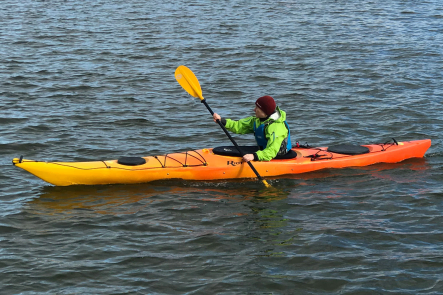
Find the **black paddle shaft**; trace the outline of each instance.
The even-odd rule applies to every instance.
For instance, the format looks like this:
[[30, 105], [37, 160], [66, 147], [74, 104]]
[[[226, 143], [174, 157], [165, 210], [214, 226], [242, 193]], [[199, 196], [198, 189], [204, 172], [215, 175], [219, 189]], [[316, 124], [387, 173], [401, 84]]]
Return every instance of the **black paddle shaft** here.
[[[228, 137], [237, 149], [242, 157], [245, 155], [243, 152], [232, 137], [229, 133], [227, 129], [225, 127], [220, 121], [221, 120], [216, 120], [216, 121], [223, 130]], [[259, 173], [258, 172], [255, 168], [250, 161], [248, 162], [247, 162], [250, 167], [256, 175], [259, 180], [263, 180]], [[205, 99], [201, 100], [201, 101], [206, 107], [211, 114], [212, 115], [214, 115], [214, 113], [207, 103]]]

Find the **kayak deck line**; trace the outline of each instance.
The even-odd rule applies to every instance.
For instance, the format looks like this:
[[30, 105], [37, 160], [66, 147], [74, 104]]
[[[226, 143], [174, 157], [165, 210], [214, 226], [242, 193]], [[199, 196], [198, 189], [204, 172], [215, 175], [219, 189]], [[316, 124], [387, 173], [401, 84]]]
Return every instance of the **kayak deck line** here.
[[[112, 167], [107, 166], [105, 162], [103, 161], [97, 161], [97, 163], [101, 163], [104, 164], [104, 167], [97, 167], [85, 168], [79, 167], [72, 165], [66, 164], [68, 163], [57, 162], [39, 161], [26, 159], [22, 159], [20, 160], [16, 158], [14, 158], [12, 162], [15, 166], [22, 163], [41, 163], [50, 164], [68, 167], [76, 169], [85, 170], [104, 169], [108, 168], [108, 169]], [[21, 158], [23, 157], [22, 155]]]
[[[163, 168], [167, 168], [166, 165], [166, 159], [168, 158], [173, 160], [181, 164], [183, 168], [184, 167], [189, 167], [202, 166], [200, 165], [206, 166], [207, 164], [206, 160], [205, 159], [199, 152], [194, 150], [195, 151], [188, 151], [180, 153], [178, 154], [185, 154], [185, 159], [184, 164], [182, 163], [178, 160], [170, 156], [172, 154], [169, 154], [161, 155], [165, 157], [164, 162], [164, 164], [162, 164], [159, 158], [160, 156], [151, 156], [153, 157], [159, 161]], [[188, 164], [187, 163], [188, 156], [194, 157], [193, 158], [201, 161], [201, 165], [199, 164], [190, 165]], [[200, 156], [202, 158], [200, 159], [191, 154], [191, 152], [193, 152]], [[206, 151], [204, 150], [203, 150], [204, 152]]]
[[[20, 158], [14, 158], [12, 162], [16, 166], [23, 169], [49, 183], [60, 186], [75, 185], [123, 184], [142, 183], [158, 180], [177, 179], [202, 181], [207, 180], [219, 180], [245, 178], [255, 178], [256, 176], [253, 172], [242, 160], [241, 156], [231, 156], [216, 154], [210, 149], [205, 149], [167, 154], [158, 156], [148, 156], [139, 159], [144, 159], [143, 163], [132, 166], [124, 165], [115, 160], [80, 162], [51, 162], [37, 161]], [[367, 153], [355, 155], [350, 155], [328, 151], [328, 147], [296, 147], [292, 149], [298, 156], [291, 159], [274, 159], [270, 161], [254, 161], [254, 166], [262, 177], [272, 177], [284, 175], [304, 173], [323, 169], [367, 166], [378, 163], [396, 163], [411, 158], [422, 158], [431, 145], [431, 139], [379, 144], [361, 145], [369, 149]]]
[[[90, 166], [84, 167], [74, 164], [79, 163], [89, 163], [87, 162], [64, 162], [42, 161], [31, 160], [27, 159], [23, 159], [23, 155], [18, 159], [14, 158], [12, 162], [14, 166], [21, 163], [41, 163], [50, 164], [68, 167], [81, 170], [111, 169], [118, 169], [131, 171], [164, 168], [173, 168], [206, 166], [208, 165], [204, 157], [196, 151], [186, 151], [187, 152], [175, 153], [176, 154], [181, 154], [185, 155], [185, 159], [184, 163], [168, 154], [163, 155], [159, 156], [155, 156], [143, 157], [146, 161], [146, 163], [150, 161], [152, 157], [157, 160], [160, 166], [138, 167], [144, 165], [130, 166], [120, 165], [116, 166], [111, 164], [119, 161], [117, 160], [99, 161], [89, 162], [97, 165], [102, 164], [105, 166]], [[188, 156], [192, 157], [198, 161], [199, 161], [199, 164], [189, 164]], [[170, 165], [166, 164], [167, 158], [176, 162], [181, 165]], [[189, 153], [193, 152], [199, 155], [201, 159], [191, 154]], [[165, 157], [162, 163], [161, 157]]]
[[[349, 157], [353, 157], [356, 155], [353, 155], [341, 154], [328, 151], [328, 147], [322, 147], [320, 148], [311, 148], [314, 149], [318, 149], [318, 152], [312, 155], [304, 156], [312, 159], [310, 161], [327, 160], [345, 158]], [[376, 151], [375, 152], [372, 146], [373, 145], [362, 145], [362, 147], [364, 147], [368, 148], [369, 152], [372, 153], [380, 153], [385, 151], [391, 147], [397, 145], [403, 145], [403, 143], [385, 143], [383, 144], [375, 144], [380, 146], [382, 150]], [[322, 158], [322, 156], [327, 156], [325, 155], [320, 155], [317, 153], [322, 152], [328, 153], [330, 157], [326, 157]], [[336, 155], [341, 155], [339, 156], [334, 156]]]

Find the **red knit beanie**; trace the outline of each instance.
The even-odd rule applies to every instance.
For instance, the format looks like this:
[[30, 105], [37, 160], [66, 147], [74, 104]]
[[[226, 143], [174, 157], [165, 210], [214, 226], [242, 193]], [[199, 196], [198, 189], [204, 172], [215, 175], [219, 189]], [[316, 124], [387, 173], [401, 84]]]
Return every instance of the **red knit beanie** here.
[[267, 116], [269, 116], [274, 113], [276, 108], [276, 104], [274, 100], [271, 96], [264, 96], [259, 98], [258, 98], [256, 102], [255, 101], [256, 106], [260, 108]]

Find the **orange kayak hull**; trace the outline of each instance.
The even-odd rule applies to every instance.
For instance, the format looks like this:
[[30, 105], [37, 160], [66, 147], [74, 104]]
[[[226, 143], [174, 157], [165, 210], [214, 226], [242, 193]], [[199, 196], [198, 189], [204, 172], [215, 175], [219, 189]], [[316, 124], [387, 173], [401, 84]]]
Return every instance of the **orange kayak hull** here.
[[[214, 154], [211, 148], [157, 156], [144, 157], [147, 163], [135, 166], [120, 165], [117, 160], [84, 162], [47, 162], [13, 158], [13, 165], [23, 169], [49, 183], [59, 186], [78, 185], [130, 184], [169, 179], [200, 180], [218, 180], [244, 178], [255, 178], [256, 176], [247, 164], [242, 162], [240, 157], [223, 156]], [[328, 152], [326, 147], [312, 148], [292, 148], [298, 155], [293, 159], [262, 161], [254, 161], [253, 165], [262, 177], [272, 177], [284, 175], [304, 173], [324, 169], [366, 166], [378, 163], [396, 163], [407, 159], [423, 157], [431, 145], [431, 139], [400, 142], [396, 144], [382, 144], [362, 145], [369, 149], [369, 153], [357, 155], [347, 155]]]

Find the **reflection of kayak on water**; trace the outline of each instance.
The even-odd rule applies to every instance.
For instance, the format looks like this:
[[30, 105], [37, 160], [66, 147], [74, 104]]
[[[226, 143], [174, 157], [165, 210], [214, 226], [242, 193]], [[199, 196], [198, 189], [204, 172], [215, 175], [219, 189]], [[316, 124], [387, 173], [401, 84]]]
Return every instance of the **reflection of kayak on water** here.
[[[255, 178], [256, 174], [244, 163], [233, 147], [220, 147], [212, 149], [205, 149], [139, 158], [135, 157], [123, 157], [117, 160], [82, 162], [46, 162], [15, 158], [13, 164], [52, 184], [60, 186], [75, 185], [122, 184], [141, 183], [166, 179], [203, 180], [215, 180], [245, 178]], [[292, 149], [293, 158], [285, 159], [275, 159], [268, 162], [253, 162], [254, 166], [262, 177], [271, 177], [283, 175], [303, 173], [328, 168], [337, 168], [366, 166], [378, 163], [396, 163], [411, 158], [422, 158], [432, 143], [430, 139], [403, 142], [399, 142], [358, 146], [352, 145], [342, 145], [326, 148], [298, 147]], [[248, 149], [253, 147], [244, 147]]]
[[[224, 185], [220, 189], [212, 183], [195, 183], [192, 187], [183, 181], [171, 186], [171, 181], [166, 181], [148, 185], [144, 184], [124, 185], [94, 186], [76, 186], [64, 187], [44, 186], [39, 191], [39, 196], [29, 201], [27, 208], [34, 214], [48, 214], [61, 213], [78, 215], [82, 209], [82, 214], [95, 213], [104, 214], [132, 214], [142, 210], [146, 210], [146, 206], [155, 205], [152, 209], [153, 214], [162, 208], [170, 209], [178, 207], [178, 208], [199, 206], [205, 203], [231, 202], [241, 202], [253, 199], [255, 203], [275, 201], [281, 199], [286, 199], [289, 193], [282, 190], [257, 190], [257, 185], [253, 182], [246, 183], [242, 182], [231, 182], [228, 186]], [[229, 212], [229, 214], [242, 215], [243, 210], [239, 212]]]

